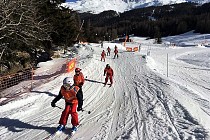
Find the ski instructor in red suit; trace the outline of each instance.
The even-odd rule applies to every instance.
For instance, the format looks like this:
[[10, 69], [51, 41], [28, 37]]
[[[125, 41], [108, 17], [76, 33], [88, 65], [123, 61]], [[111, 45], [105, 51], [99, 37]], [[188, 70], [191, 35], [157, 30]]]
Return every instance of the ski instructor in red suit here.
[[113, 82], [113, 73], [114, 75], [113, 69], [109, 66], [111, 65], [107, 64], [104, 70], [104, 76], [106, 76], [105, 81], [105, 86], [107, 83], [109, 78], [111, 83], [110, 86], [112, 86]]

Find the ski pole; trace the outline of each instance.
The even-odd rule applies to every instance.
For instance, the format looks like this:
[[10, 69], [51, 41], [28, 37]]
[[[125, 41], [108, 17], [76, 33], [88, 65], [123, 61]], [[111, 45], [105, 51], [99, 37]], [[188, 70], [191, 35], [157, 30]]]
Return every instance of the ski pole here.
[[[87, 112], [89, 115], [91, 112], [92, 111], [88, 111], [83, 109], [80, 111], [85, 112]], [[63, 110], [63, 108], [59, 106], [55, 106], [58, 108]]]
[[59, 106], [54, 106], [56, 107], [63, 110], [64, 109]]
[[91, 112], [92, 111], [88, 111], [83, 109], [82, 112], [87, 112], [89, 115]]

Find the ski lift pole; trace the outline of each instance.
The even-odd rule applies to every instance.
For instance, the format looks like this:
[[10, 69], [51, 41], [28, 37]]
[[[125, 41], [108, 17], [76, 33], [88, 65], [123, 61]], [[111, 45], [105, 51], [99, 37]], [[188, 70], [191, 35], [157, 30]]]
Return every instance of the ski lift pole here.
[[[79, 32], [80, 32], [84, 23], [84, 19], [80, 27]], [[77, 40], [79, 36], [80, 33], [78, 33], [76, 39]]]
[[167, 78], [168, 76], [168, 52], [167, 54]]
[[34, 73], [34, 70], [32, 66], [31, 71], [31, 87], [30, 91], [34, 90], [33, 89], [33, 85], [34, 75], [33, 77]]

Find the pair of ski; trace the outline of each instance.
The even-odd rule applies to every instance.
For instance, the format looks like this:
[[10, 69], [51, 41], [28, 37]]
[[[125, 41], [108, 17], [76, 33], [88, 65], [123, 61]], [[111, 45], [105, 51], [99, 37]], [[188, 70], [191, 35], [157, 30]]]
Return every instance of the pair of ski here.
[[76, 132], [77, 131], [74, 131], [72, 132], [68, 135], [67, 136], [64, 140], [70, 140]]
[[[43, 139], [46, 140], [52, 140], [56, 137], [62, 134], [64, 132], [60, 131], [56, 130], [58, 131], [56, 131], [45, 138]], [[77, 131], [71, 131], [69, 135], [68, 133], [67, 136], [63, 139], [66, 140], [70, 140], [76, 132]]]
[[112, 86], [112, 84], [105, 84], [104, 82], [104, 87], [107, 85], [109, 85], [110, 88]]

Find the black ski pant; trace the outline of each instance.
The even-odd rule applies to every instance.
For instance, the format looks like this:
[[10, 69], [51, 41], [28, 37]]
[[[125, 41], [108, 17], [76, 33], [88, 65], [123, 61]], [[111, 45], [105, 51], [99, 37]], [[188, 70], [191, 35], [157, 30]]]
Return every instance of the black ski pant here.
[[118, 59], [118, 54], [115, 54], [114, 56], [114, 60], [117, 56]]
[[79, 92], [78, 90], [76, 97], [77, 95], [78, 103], [78, 108], [82, 108], [83, 104], [83, 94], [82, 87], [80, 87]]

